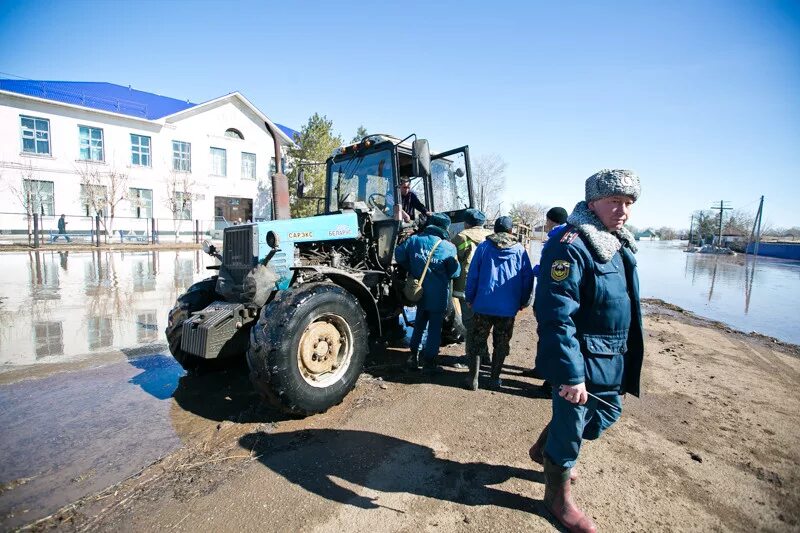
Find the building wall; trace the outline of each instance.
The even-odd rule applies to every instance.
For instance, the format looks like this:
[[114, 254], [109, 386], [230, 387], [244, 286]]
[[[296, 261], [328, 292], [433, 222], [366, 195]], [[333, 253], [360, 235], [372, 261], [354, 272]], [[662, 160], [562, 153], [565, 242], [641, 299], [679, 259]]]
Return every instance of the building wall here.
[[[0, 94], [0, 213], [24, 213], [20, 199], [10, 192], [11, 186], [21, 191], [23, 177], [54, 182], [55, 215], [64, 213], [70, 216], [86, 215], [81, 200], [81, 170], [88, 168], [104, 173], [121, 172], [127, 175], [126, 188], [152, 189], [153, 193], [153, 217], [160, 219], [173, 219], [167, 200], [168, 182], [178, 176], [172, 169], [172, 140], [191, 143], [191, 171], [188, 176], [193, 192], [192, 218], [207, 221], [214, 220], [214, 196], [252, 199], [255, 217], [270, 211], [264, 204], [270, 197], [262, 192], [269, 188], [270, 164], [274, 155], [273, 142], [263, 122], [251, 109], [237, 98], [223, 99], [215, 105], [188, 110], [171, 120], [150, 121], [108, 114], [89, 109], [73, 108], [56, 103], [42, 102], [23, 97]], [[44, 156], [22, 153], [20, 115], [49, 119], [50, 125], [50, 155]], [[80, 159], [79, 125], [103, 129], [104, 162], [87, 162]], [[150, 137], [151, 165], [147, 167], [131, 165], [131, 133]], [[211, 147], [226, 149], [227, 171], [224, 177], [211, 174]], [[256, 179], [242, 179], [242, 152], [256, 154]], [[134, 217], [136, 209], [124, 199], [116, 208], [116, 217]], [[234, 128], [241, 132], [244, 140], [224, 135], [227, 128]], [[9, 225], [10, 217], [0, 218], [0, 225]], [[44, 226], [53, 225], [54, 221], [44, 220]]]

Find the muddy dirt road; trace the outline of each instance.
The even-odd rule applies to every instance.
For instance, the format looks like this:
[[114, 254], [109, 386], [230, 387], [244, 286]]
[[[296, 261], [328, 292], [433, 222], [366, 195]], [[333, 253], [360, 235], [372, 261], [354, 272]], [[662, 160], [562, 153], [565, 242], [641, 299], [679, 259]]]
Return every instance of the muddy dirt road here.
[[[405, 373], [390, 364], [372, 367], [345, 402], [327, 413], [303, 420], [288, 420], [254, 402], [242, 370], [195, 378], [182, 377], [168, 410], [182, 440], [182, 447], [121, 483], [84, 498], [30, 527], [67, 530], [300, 531], [550, 531], [557, 529], [542, 504], [544, 486], [541, 468], [528, 460], [527, 450], [549, 417], [549, 402], [540, 395], [539, 381], [521, 377], [518, 372], [531, 363], [536, 327], [529, 311], [520, 315], [501, 391], [469, 392], [459, 387], [464, 374], [449, 367], [444, 375], [432, 377]], [[622, 419], [602, 440], [584, 446], [578, 468], [581, 477], [573, 489], [577, 499], [603, 531], [732, 530], [796, 531], [800, 525], [800, 366], [798, 348], [732, 331], [658, 304], [646, 305], [646, 353], [643, 398], [627, 398]], [[389, 362], [402, 362], [404, 350], [387, 353]], [[456, 355], [458, 347], [444, 350], [445, 355]]]

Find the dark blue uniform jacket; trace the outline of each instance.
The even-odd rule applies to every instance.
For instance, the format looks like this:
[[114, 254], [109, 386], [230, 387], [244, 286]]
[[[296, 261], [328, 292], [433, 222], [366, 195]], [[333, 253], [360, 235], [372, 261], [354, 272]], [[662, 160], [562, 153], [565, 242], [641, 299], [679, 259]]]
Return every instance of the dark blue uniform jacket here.
[[535, 310], [539, 340], [535, 366], [552, 385], [586, 383], [587, 389], [594, 392], [617, 390], [622, 394], [629, 393], [639, 396], [641, 370], [643, 358], [643, 338], [638, 279], [634, 254], [624, 246], [605, 264], [594, 257], [573, 226], [568, 225], [550, 239], [542, 251], [541, 268], [535, 294]]
[[431, 250], [438, 241], [443, 241], [436, 249], [431, 260], [429, 268], [423, 283], [423, 296], [417, 306], [431, 312], [443, 312], [447, 309], [450, 293], [451, 279], [457, 278], [460, 273], [461, 268], [456, 256], [456, 248], [449, 240], [447, 232], [436, 227], [430, 225], [420, 234], [412, 236], [397, 247], [395, 251], [395, 260], [415, 278], [420, 278]]

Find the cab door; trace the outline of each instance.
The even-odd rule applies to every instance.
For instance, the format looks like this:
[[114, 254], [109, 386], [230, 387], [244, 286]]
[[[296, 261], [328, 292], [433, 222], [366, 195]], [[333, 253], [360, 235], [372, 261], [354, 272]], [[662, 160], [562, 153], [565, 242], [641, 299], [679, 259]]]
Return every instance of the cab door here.
[[434, 212], [442, 212], [447, 214], [453, 223], [463, 222], [464, 212], [474, 206], [474, 198], [468, 146], [463, 146], [431, 157], [431, 172], [429, 197], [431, 201], [431, 207]]

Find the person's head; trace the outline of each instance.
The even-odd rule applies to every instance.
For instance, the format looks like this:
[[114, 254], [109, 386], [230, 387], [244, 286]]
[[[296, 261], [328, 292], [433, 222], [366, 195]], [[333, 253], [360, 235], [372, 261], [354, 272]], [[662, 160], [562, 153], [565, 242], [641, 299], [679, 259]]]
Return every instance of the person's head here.
[[546, 214], [545, 231], [549, 231], [553, 228], [560, 225], [565, 223], [567, 219], [568, 215], [567, 211], [561, 207], [552, 207]]
[[409, 178], [405, 177], [401, 177], [400, 180], [400, 189], [402, 196], [406, 196], [410, 191], [411, 187], [411, 183]]
[[60, 216], [61, 218], [65, 218], [65, 214], [61, 214]]
[[621, 229], [630, 216], [632, 204], [637, 200], [641, 192], [640, 180], [636, 174], [629, 170], [614, 170], [604, 169], [591, 176], [586, 180], [585, 187], [586, 200], [588, 207], [600, 220], [609, 231]]
[[428, 218], [427, 224], [430, 226], [434, 226], [446, 231], [448, 230], [451, 223], [449, 216], [443, 213], [432, 213]]
[[485, 215], [479, 210], [472, 208], [465, 210], [464, 221], [465, 227], [468, 228], [477, 226], [481, 226], [485, 223], [486, 219]]
[[508, 216], [504, 216], [497, 218], [494, 224], [494, 233], [507, 233], [511, 234], [513, 226], [513, 220]]

